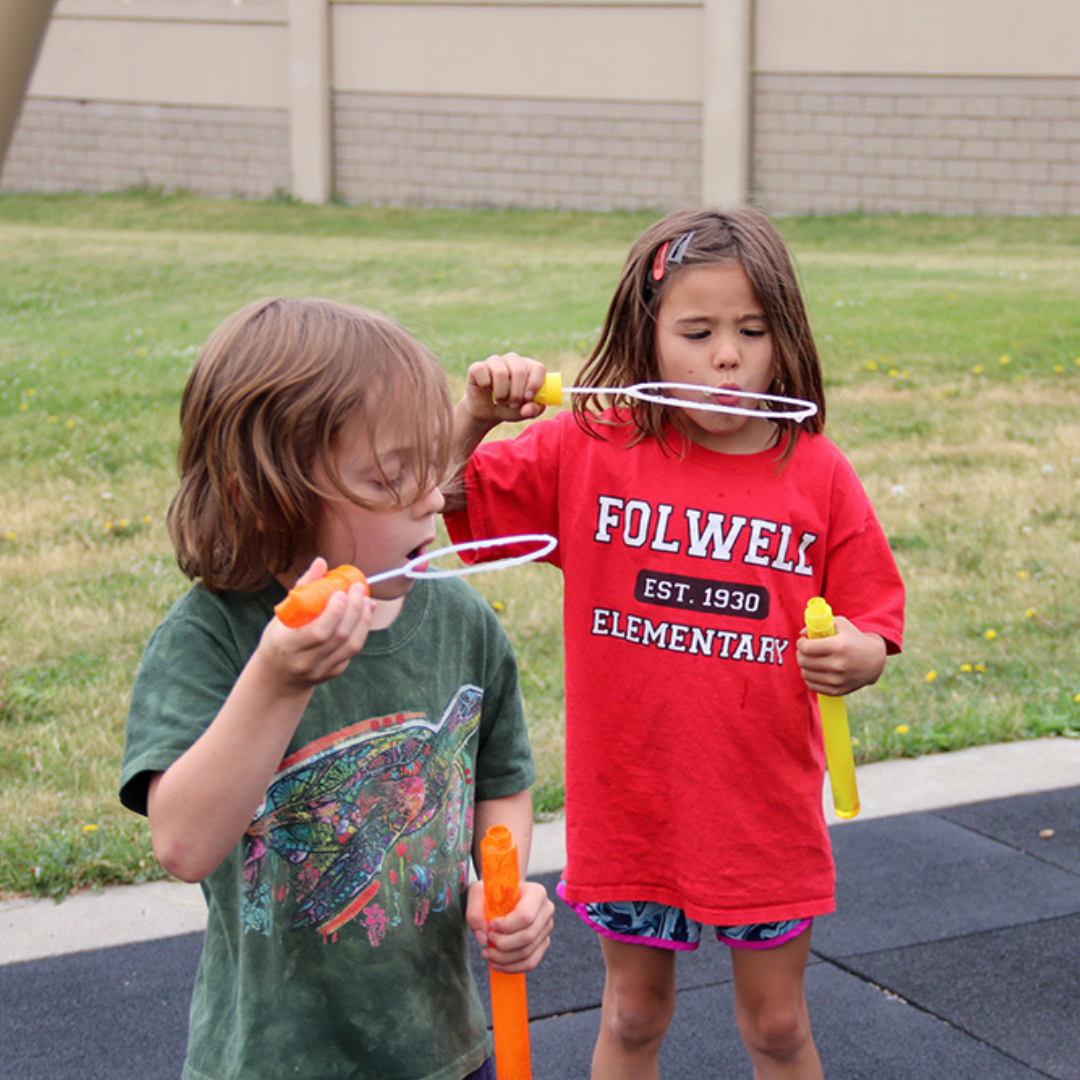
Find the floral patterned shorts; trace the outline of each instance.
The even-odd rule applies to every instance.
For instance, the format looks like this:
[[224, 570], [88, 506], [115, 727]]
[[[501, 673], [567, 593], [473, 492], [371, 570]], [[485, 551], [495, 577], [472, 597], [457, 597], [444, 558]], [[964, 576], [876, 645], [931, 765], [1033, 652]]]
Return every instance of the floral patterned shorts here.
[[[681, 909], [654, 902], [617, 901], [593, 903], [567, 903], [575, 912], [599, 934], [615, 940], [676, 950], [696, 950], [700, 943], [703, 924], [687, 917]], [[734, 948], [763, 949], [776, 947], [800, 935], [811, 926], [814, 919], [807, 917], [778, 922], [714, 927], [718, 940]], [[560, 882], [557, 891], [562, 897], [564, 884]]]

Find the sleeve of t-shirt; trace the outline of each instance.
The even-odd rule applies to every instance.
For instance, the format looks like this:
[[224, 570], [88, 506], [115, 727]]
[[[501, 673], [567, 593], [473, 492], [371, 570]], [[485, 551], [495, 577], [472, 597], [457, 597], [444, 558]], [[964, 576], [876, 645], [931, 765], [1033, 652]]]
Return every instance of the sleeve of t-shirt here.
[[484, 631], [488, 637], [488, 659], [476, 770], [476, 800], [481, 801], [509, 796], [530, 788], [535, 780], [535, 768], [528, 736], [515, 656], [507, 635], [494, 613], [484, 603]]
[[134, 687], [129, 711], [120, 781], [120, 802], [136, 813], [145, 814], [147, 791], [152, 774], [166, 770], [200, 737], [221, 709], [243, 666], [243, 659], [235, 655], [235, 644], [217, 634], [214, 628], [200, 620], [171, 614], [154, 633], [144, 652]]
[[843, 458], [837, 468], [837, 485], [834, 520], [830, 522], [830, 535], [834, 538], [827, 553], [824, 594], [834, 612], [847, 618], [863, 632], [880, 634], [886, 642], [887, 652], [893, 654], [901, 652], [904, 624], [905, 588], [887, 538], [870, 501], [850, 464]]
[[[444, 517], [452, 543], [531, 533], [544, 533], [558, 537], [560, 464], [564, 425], [574, 421], [570, 413], [563, 413], [554, 419], [534, 422], [515, 438], [490, 441], [478, 447], [468, 463], [465, 474], [466, 509]], [[498, 548], [467, 556], [467, 561], [489, 561], [506, 554]], [[559, 566], [559, 555], [557, 547], [547, 560]]]

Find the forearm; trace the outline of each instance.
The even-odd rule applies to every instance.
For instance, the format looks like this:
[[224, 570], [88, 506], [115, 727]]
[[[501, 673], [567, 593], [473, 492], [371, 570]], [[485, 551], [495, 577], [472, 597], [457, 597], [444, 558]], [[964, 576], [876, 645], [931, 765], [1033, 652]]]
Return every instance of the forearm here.
[[147, 807], [155, 854], [166, 870], [185, 881], [199, 881], [209, 875], [238, 843], [250, 823], [285, 752], [310, 697], [311, 688], [283, 691], [280, 686], [263, 681], [251, 664], [241, 674], [213, 723], [185, 754], [151, 782]]
[[476, 420], [464, 399], [456, 408], [454, 414], [452, 459], [455, 463], [456, 470], [452, 477], [445, 483], [442, 490], [446, 501], [443, 513], [452, 513], [461, 511], [466, 508], [464, 481], [465, 468], [472, 454], [491, 430], [498, 425], [499, 421]]
[[533, 807], [531, 790], [527, 789], [514, 795], [497, 799], [476, 802], [473, 850], [474, 863], [479, 874], [481, 866], [480, 841], [492, 825], [505, 825], [513, 835], [518, 848], [519, 876], [525, 879], [531, 846], [533, 822]]

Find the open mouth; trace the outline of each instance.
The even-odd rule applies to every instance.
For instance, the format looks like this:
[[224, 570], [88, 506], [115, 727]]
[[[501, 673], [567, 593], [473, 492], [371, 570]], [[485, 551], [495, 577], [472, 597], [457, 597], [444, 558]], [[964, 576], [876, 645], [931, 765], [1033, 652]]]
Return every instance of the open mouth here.
[[407, 553], [407, 562], [411, 569], [415, 571], [422, 571], [427, 568], [427, 564], [423, 560], [424, 554], [432, 541], [429, 540], [422, 543]]

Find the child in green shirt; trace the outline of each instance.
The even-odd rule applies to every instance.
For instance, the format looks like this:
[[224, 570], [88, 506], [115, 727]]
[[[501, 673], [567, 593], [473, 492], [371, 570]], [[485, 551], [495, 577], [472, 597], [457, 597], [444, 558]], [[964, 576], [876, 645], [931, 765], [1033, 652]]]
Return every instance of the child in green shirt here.
[[512, 648], [490, 607], [460, 580], [416, 581], [401, 576], [334, 595], [313, 623], [291, 630], [273, 615], [288, 589], [348, 562], [370, 576], [399, 567], [432, 544], [451, 444], [451, 403], [444, 375], [433, 357], [397, 324], [373, 313], [326, 301], [277, 299], [249, 304], [211, 336], [194, 367], [181, 403], [180, 487], [169, 510], [169, 526], [181, 569], [197, 583], [172, 608], [146, 649], [133, 693], [121, 779], [122, 803], [149, 818], [155, 852], [166, 869], [184, 880], [201, 882], [208, 906], [207, 934], [192, 1003], [185, 1080], [290, 1076], [460, 1079], [490, 1074], [490, 1037], [469, 968], [467, 934], [472, 931], [488, 960], [504, 971], [531, 971], [547, 948], [553, 908], [542, 886], [523, 881], [521, 902], [508, 917], [485, 923], [481, 883], [468, 886], [468, 860], [489, 824], [509, 825], [527, 866], [533, 773]]

